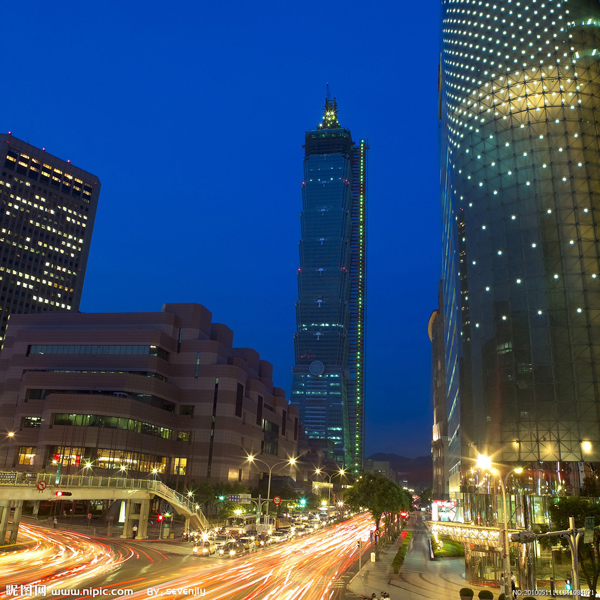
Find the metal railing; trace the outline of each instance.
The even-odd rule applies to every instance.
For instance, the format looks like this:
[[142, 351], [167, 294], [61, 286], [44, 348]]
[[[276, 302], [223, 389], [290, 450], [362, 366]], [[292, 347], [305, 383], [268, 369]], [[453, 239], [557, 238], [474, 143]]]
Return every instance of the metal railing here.
[[200, 509], [196, 509], [196, 504], [190, 499], [157, 480], [150, 480], [121, 477], [110, 477], [79, 475], [60, 475], [49, 473], [41, 473], [35, 474], [19, 472], [2, 472], [0, 476], [0, 487], [12, 486], [21, 487], [37, 487], [38, 483], [43, 481], [47, 486], [70, 488], [86, 488], [136, 490], [145, 491], [159, 496], [169, 502], [175, 508], [180, 508], [186, 517], [196, 517], [202, 528], [207, 529], [209, 525], [208, 521]]

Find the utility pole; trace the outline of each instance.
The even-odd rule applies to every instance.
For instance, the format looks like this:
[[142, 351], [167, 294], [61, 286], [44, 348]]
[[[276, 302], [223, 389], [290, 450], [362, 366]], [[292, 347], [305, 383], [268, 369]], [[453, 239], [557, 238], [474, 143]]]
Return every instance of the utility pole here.
[[575, 517], [569, 517], [569, 527], [570, 527], [568, 539], [571, 551], [573, 579], [573, 586], [576, 593], [580, 591], [578, 555], [578, 548], [581, 537], [585, 530], [577, 530], [575, 527]]

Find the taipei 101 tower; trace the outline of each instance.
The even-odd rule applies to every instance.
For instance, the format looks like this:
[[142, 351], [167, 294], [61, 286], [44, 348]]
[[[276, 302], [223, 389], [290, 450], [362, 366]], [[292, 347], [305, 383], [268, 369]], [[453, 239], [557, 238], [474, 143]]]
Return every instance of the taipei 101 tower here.
[[295, 335], [295, 365], [293, 371], [292, 403], [297, 405], [311, 448], [322, 450], [328, 459], [336, 461], [339, 466], [357, 472], [361, 470], [364, 456], [364, 428], [366, 272], [367, 140], [353, 143], [350, 131], [339, 124], [337, 100], [331, 97], [328, 90], [321, 124], [305, 133], [304, 176], [302, 187], [301, 240], [299, 245], [300, 265], [298, 272], [298, 301], [296, 305], [297, 331]]

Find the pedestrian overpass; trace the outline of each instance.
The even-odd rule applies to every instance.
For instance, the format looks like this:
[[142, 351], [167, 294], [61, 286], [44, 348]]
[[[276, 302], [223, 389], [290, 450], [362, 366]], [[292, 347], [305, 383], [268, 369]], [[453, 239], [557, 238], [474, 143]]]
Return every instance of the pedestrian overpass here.
[[[178, 514], [185, 518], [185, 529], [209, 529], [209, 523], [197, 504], [187, 497], [177, 492], [156, 479], [147, 480], [124, 477], [106, 477], [89, 475], [62, 475], [46, 473], [0, 472], [0, 545], [6, 542], [6, 533], [10, 533], [8, 543], [15, 543], [24, 501], [50, 501], [61, 499], [80, 501], [97, 500], [125, 500], [126, 504], [123, 537], [131, 537], [133, 525], [138, 525], [137, 539], [146, 539], [150, 502], [156, 495], [168, 502]], [[57, 492], [68, 493], [68, 496], [57, 496]], [[12, 522], [8, 521], [12, 512]]]

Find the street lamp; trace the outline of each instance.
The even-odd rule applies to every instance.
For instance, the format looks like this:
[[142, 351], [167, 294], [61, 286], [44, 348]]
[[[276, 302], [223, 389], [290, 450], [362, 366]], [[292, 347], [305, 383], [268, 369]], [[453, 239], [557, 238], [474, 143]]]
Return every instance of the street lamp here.
[[491, 458], [487, 456], [479, 454], [476, 463], [480, 469], [489, 471], [493, 474], [497, 475], [501, 485], [503, 503], [504, 521], [503, 565], [504, 571], [504, 587], [503, 592], [506, 596], [510, 587], [511, 577], [508, 555], [509, 547], [508, 524], [508, 512], [506, 498], [506, 485], [508, 485], [508, 478], [513, 472], [519, 474], [523, 472], [523, 467], [517, 467], [507, 472], [504, 479], [499, 470], [493, 467]]
[[318, 475], [322, 474], [328, 477], [330, 485], [328, 488], [328, 504], [332, 503], [331, 502], [331, 489], [333, 485], [332, 482], [332, 477], [338, 475], [341, 477], [346, 473], [345, 469], [340, 469], [337, 473], [329, 474], [317, 467], [314, 472]]
[[258, 459], [251, 455], [246, 458], [250, 463], [254, 463], [259, 462], [267, 467], [269, 471], [268, 488], [266, 510], [266, 514], [268, 517], [269, 512], [270, 490], [272, 473], [273, 469], [284, 464], [289, 465], [293, 465], [296, 463], [296, 459], [292, 458], [286, 461], [279, 462], [272, 466], [262, 460]]
[[5, 444], [6, 446], [6, 451], [4, 464], [5, 468], [7, 467], [8, 457], [9, 448], [9, 444], [8, 442], [15, 436], [15, 432], [11, 431], [7, 432], [5, 440], [7, 440]]

